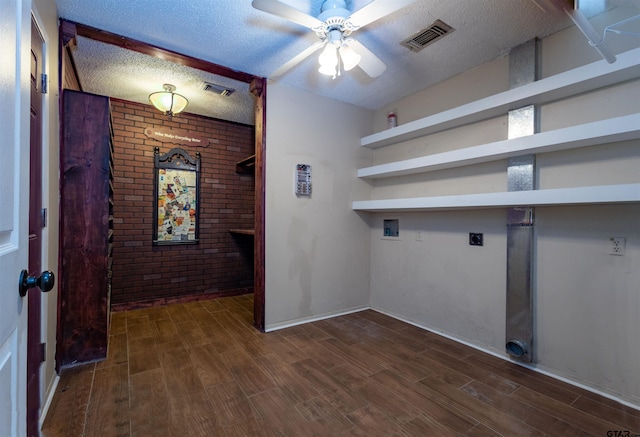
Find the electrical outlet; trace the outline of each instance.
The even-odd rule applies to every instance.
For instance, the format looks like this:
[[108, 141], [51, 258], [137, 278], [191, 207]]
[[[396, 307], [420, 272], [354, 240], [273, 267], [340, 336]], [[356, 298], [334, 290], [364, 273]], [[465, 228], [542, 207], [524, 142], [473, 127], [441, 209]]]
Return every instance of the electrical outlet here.
[[421, 242], [425, 240], [423, 238], [424, 232], [424, 231], [420, 229], [417, 229], [416, 232], [416, 241], [417, 241]]
[[610, 249], [609, 254], [611, 255], [615, 255], [620, 256], [624, 255], [626, 243], [626, 238], [622, 237], [611, 237], [610, 240]]
[[481, 233], [469, 233], [469, 245], [478, 246], [483, 246], [483, 234]]

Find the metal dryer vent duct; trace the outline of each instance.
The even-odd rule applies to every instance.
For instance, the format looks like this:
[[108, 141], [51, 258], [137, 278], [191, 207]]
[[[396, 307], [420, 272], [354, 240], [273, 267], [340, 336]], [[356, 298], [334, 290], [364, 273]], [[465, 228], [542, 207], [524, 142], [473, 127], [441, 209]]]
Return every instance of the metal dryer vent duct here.
[[[506, 302], [506, 352], [512, 357], [521, 361], [534, 362], [533, 333], [534, 329], [532, 272], [533, 268], [534, 218], [534, 207], [513, 207], [507, 209], [507, 279]], [[538, 80], [538, 40], [533, 40], [514, 48], [509, 54], [509, 77], [510, 89]], [[507, 170], [507, 191], [526, 191], [535, 189], [535, 155], [521, 155], [509, 159]], [[508, 118], [508, 138], [511, 139], [534, 134], [538, 131], [538, 109], [533, 105], [509, 111]]]

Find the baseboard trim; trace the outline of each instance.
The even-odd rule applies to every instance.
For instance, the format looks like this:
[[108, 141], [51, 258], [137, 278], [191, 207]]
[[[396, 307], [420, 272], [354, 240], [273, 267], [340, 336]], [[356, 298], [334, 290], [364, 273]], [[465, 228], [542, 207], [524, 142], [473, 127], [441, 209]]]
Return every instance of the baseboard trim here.
[[235, 289], [203, 293], [169, 297], [162, 297], [144, 300], [130, 302], [112, 303], [110, 311], [115, 312], [132, 310], [163, 306], [171, 304], [186, 303], [205, 300], [209, 300], [224, 297], [230, 297], [253, 293], [253, 288], [238, 288], [240, 289]]
[[568, 378], [530, 364], [511, 359], [507, 354], [501, 354], [491, 350], [480, 347], [479, 346], [436, 329], [421, 324], [393, 313], [372, 307], [370, 309], [398, 320], [409, 324], [465, 345], [482, 352], [515, 364], [544, 375], [577, 387], [632, 408], [640, 411], [640, 406], [611, 394], [607, 393], [586, 385], [582, 383]]
[[41, 407], [39, 419], [39, 429], [42, 429], [48, 413], [48, 411], [52, 403], [60, 379], [59, 375], [56, 374], [48, 390], [45, 402]]
[[371, 309], [369, 306], [357, 306], [349, 309], [325, 313], [287, 321], [265, 325], [265, 332], [270, 332], [316, 321], [322, 320], [359, 312]]

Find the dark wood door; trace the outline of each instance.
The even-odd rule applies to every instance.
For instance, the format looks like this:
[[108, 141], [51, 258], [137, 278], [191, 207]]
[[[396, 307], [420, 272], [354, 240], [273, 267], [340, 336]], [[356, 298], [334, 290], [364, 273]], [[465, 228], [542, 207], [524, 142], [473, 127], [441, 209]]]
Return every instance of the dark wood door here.
[[[40, 276], [41, 267], [42, 242], [41, 237], [43, 224], [42, 199], [42, 101], [41, 79], [43, 56], [43, 40], [33, 19], [31, 25], [31, 65], [30, 80], [31, 84], [30, 99], [30, 178], [29, 201], [29, 263], [28, 267], [29, 275]], [[40, 386], [40, 366], [44, 358], [43, 356], [40, 337], [41, 333], [41, 292], [39, 288], [35, 287], [28, 292], [27, 366], [27, 436], [39, 436]]]

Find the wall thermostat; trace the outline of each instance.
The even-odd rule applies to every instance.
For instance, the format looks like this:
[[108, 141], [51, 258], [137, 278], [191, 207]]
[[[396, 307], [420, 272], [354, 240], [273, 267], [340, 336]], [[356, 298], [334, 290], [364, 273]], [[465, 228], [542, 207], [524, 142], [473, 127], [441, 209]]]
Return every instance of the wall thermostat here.
[[295, 194], [298, 196], [306, 196], [310, 197], [312, 189], [311, 176], [311, 166], [306, 164], [297, 164], [296, 168], [295, 177]]

